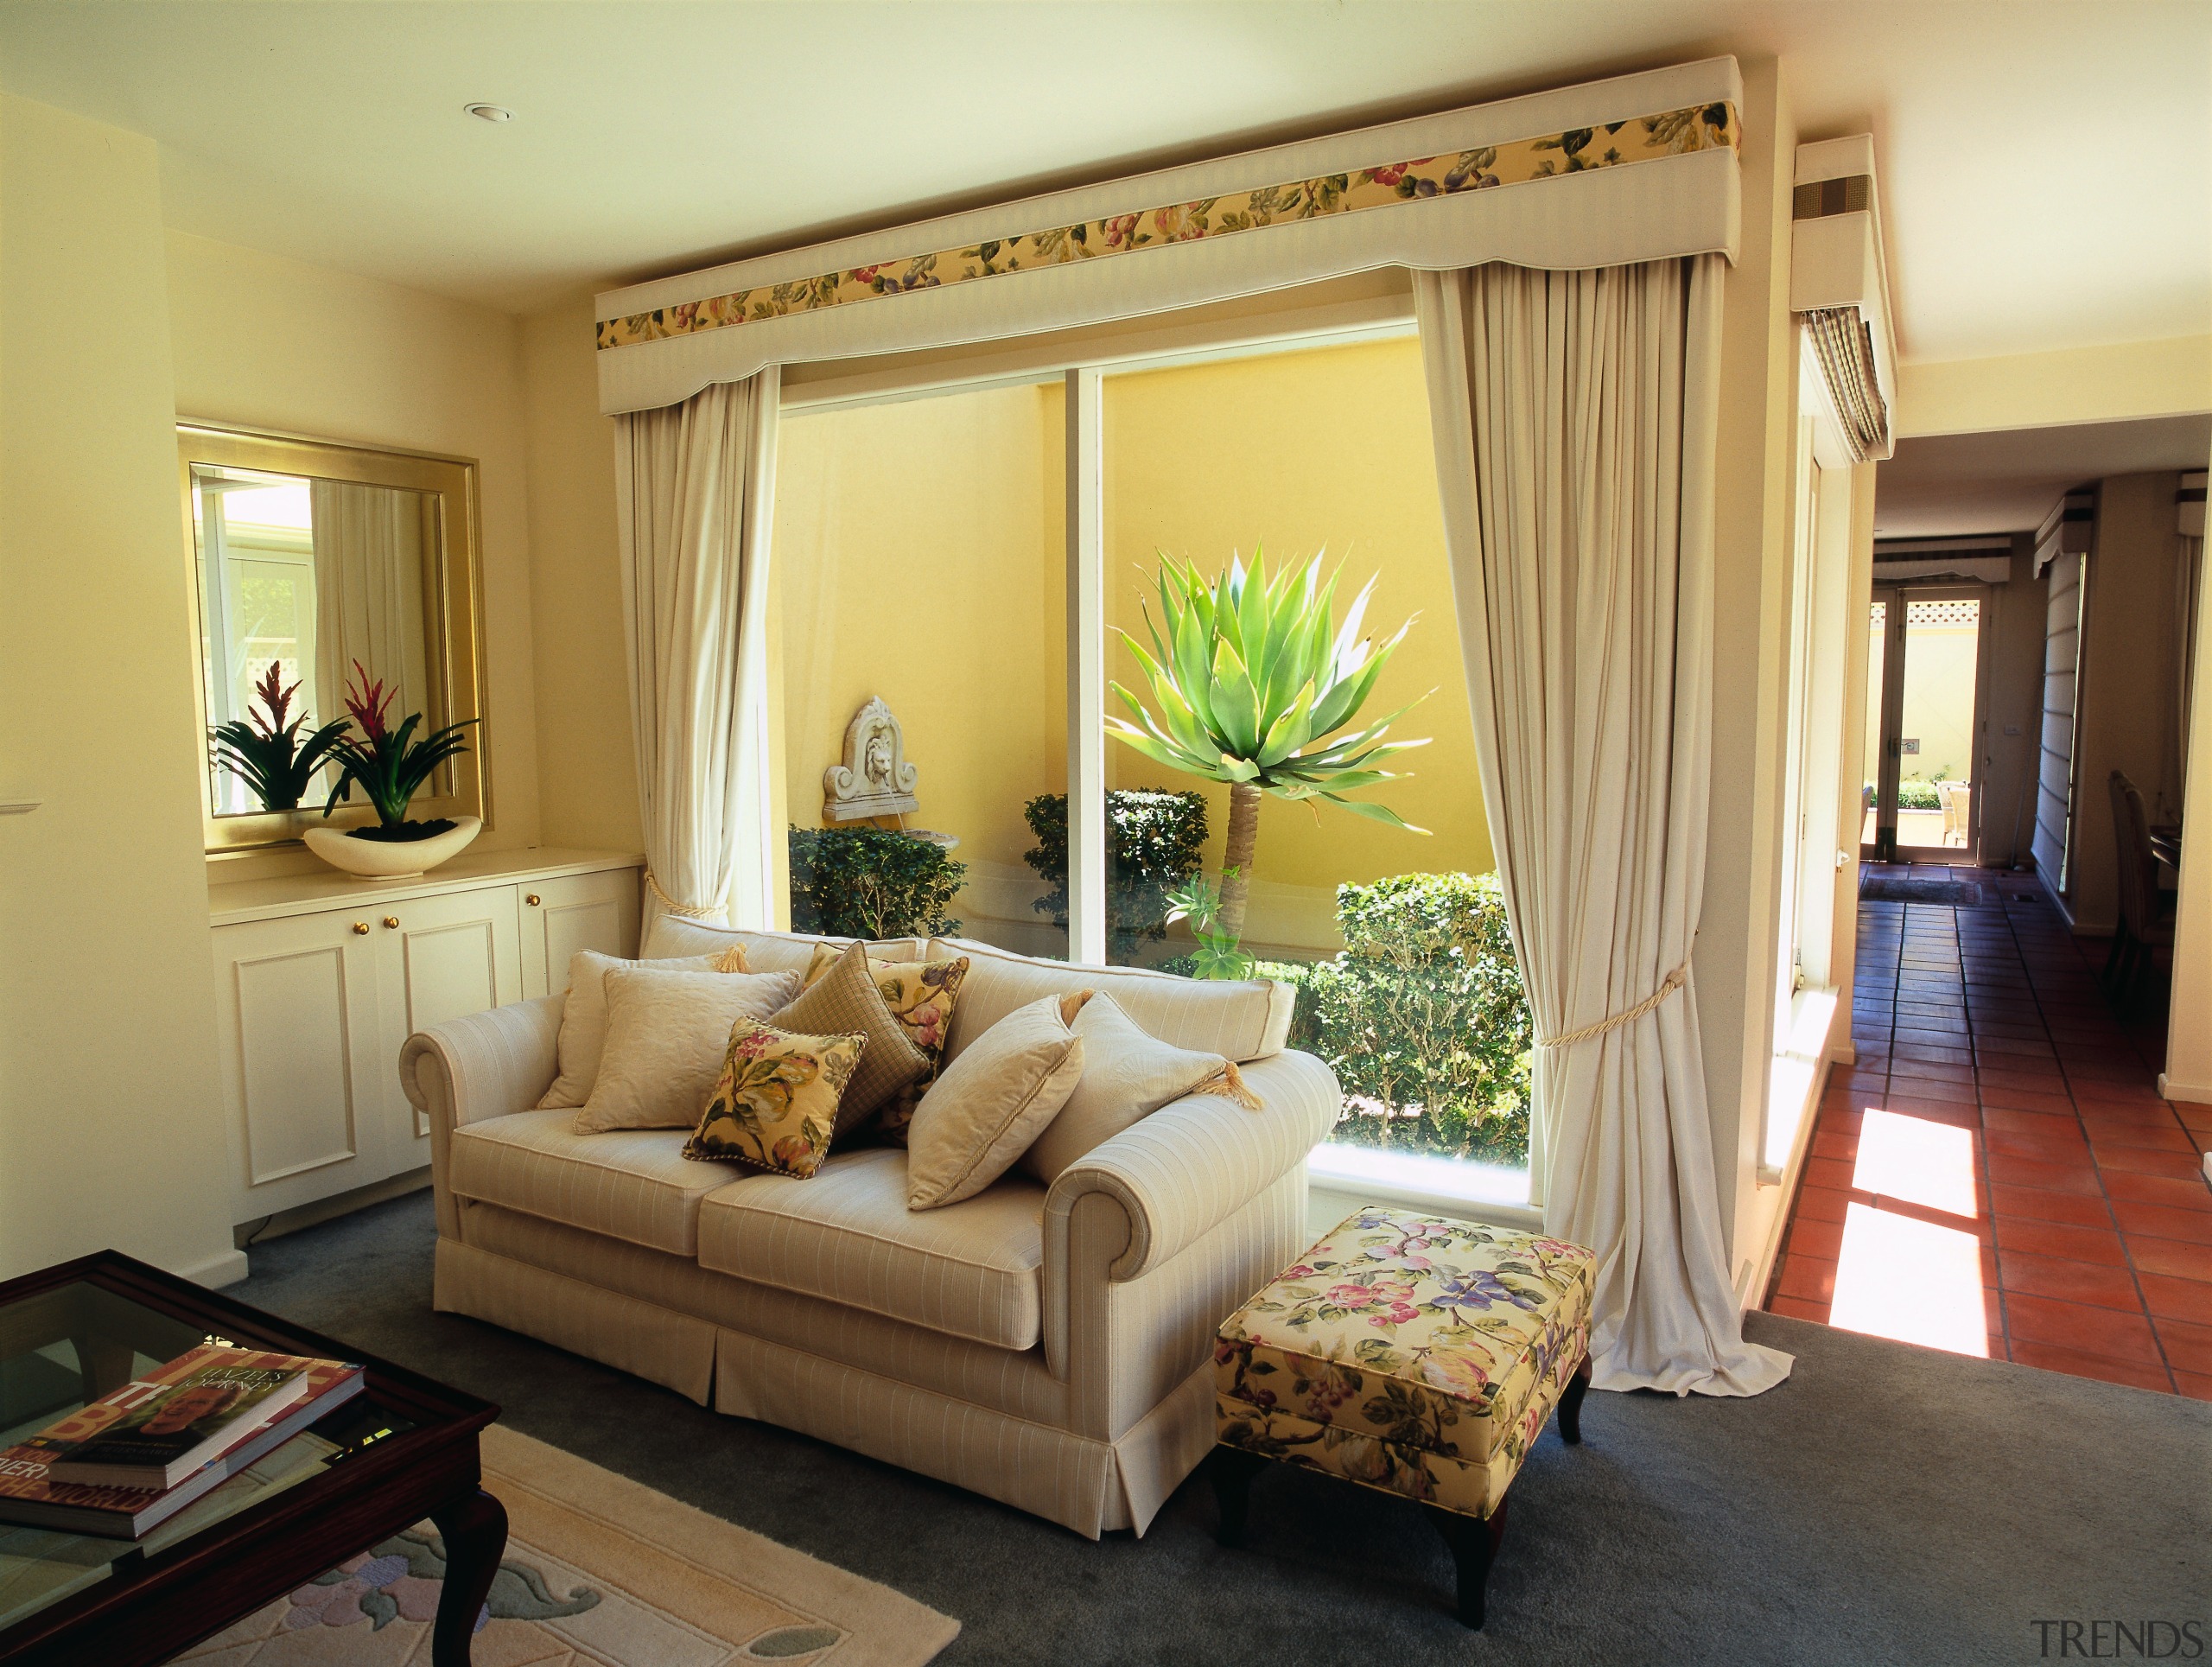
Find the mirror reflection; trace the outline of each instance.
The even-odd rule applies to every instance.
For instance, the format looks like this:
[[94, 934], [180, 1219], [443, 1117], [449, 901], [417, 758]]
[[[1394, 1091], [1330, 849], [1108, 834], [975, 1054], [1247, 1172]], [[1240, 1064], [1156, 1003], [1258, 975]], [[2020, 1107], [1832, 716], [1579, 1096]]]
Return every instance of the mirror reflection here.
[[[211, 729], [238, 721], [257, 729], [297, 724], [302, 747], [322, 728], [344, 721], [348, 681], [380, 681], [395, 693], [394, 709], [442, 723], [435, 603], [440, 519], [438, 493], [195, 462], [191, 468], [191, 500], [200, 597], [204, 692]], [[291, 806], [265, 801], [270, 785], [250, 781], [233, 763], [210, 757], [210, 811], [217, 817], [252, 815]], [[323, 764], [298, 783], [298, 808], [319, 811], [337, 777]]]

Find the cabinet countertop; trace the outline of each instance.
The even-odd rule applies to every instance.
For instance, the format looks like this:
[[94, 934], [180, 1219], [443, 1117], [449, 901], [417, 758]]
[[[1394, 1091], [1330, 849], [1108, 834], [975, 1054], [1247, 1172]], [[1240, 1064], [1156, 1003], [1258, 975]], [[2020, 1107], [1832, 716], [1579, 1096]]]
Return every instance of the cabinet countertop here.
[[366, 880], [335, 870], [213, 884], [208, 887], [211, 926], [220, 926], [312, 913], [371, 907], [410, 898], [465, 891], [490, 886], [641, 866], [644, 859], [639, 854], [541, 847], [485, 852], [467, 851], [420, 877], [383, 881]]

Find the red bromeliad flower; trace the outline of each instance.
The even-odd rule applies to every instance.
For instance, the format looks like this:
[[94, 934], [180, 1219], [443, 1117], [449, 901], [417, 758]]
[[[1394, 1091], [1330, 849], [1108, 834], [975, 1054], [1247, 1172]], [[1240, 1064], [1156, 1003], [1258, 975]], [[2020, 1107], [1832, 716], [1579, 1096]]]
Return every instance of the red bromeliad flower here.
[[372, 742], [382, 740], [387, 732], [385, 715], [397, 690], [387, 690], [380, 679], [372, 680], [365, 667], [357, 659], [353, 669], [359, 685], [358, 693], [350, 683], [345, 699], [346, 709]]
[[263, 677], [255, 685], [255, 692], [266, 709], [264, 714], [252, 714], [264, 723], [264, 733], [273, 735], [285, 732], [290, 699], [300, 685], [296, 682], [287, 689], [282, 684], [282, 662], [272, 661]]

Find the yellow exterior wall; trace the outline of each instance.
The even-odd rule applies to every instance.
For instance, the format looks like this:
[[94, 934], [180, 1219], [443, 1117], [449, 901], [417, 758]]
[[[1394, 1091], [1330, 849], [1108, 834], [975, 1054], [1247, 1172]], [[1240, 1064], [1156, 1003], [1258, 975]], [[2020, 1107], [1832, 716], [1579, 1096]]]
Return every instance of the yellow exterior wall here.
[[1017, 868], [1031, 841], [1020, 807], [1031, 796], [1065, 789], [1064, 561], [1056, 527], [1059, 506], [1044, 500], [1046, 407], [1058, 391], [1026, 386], [785, 417], [779, 440], [774, 567], [783, 671], [785, 816], [800, 827], [821, 825], [824, 769], [841, 761], [847, 724], [868, 697], [880, 695], [902, 722], [908, 759], [918, 767], [919, 811], [907, 824], [957, 836], [962, 861]]
[[[1025, 800], [1065, 788], [1065, 429], [1061, 388], [1052, 384], [785, 417], [779, 443], [774, 566], [788, 818], [804, 827], [819, 823], [823, 770], [841, 757], [845, 724], [871, 694], [884, 697], [903, 722], [922, 809], [909, 823], [958, 836], [970, 873], [963, 913], [1028, 921]], [[1162, 548], [1216, 570], [1260, 539], [1281, 559], [1325, 546], [1346, 560], [1339, 613], [1370, 573], [1381, 573], [1369, 620], [1387, 632], [1412, 613], [1422, 616], [1371, 697], [1377, 716], [1434, 689], [1399, 731], [1436, 740], [1406, 760], [1414, 774], [1386, 800], [1433, 836], [1411, 835], [1328, 806], [1315, 811], [1271, 798], [1263, 807], [1249, 939], [1315, 951], [1333, 947], [1336, 885], [1420, 869], [1491, 868], [1440, 519], [1417, 344], [1395, 340], [1112, 377], [1105, 382], [1109, 620], [1141, 633], [1141, 606]], [[1198, 785], [1110, 743], [1109, 786], [1181, 789]], [[1210, 868], [1220, 862], [1227, 791], [1211, 788]], [[1109, 675], [1133, 684], [1135, 665], [1115, 639]]]
[[[1443, 535], [1419, 344], [1410, 337], [1113, 377], [1105, 381], [1107, 578], [1109, 621], [1146, 640], [1141, 610], [1163, 550], [1212, 572], [1261, 544], [1274, 563], [1301, 561], [1320, 548], [1343, 566], [1338, 617], [1370, 575], [1380, 575], [1366, 619], [1379, 637], [1414, 614], [1421, 617], [1379, 681], [1366, 710], [1378, 717], [1427, 693], [1392, 733], [1433, 741], [1397, 760], [1413, 779], [1366, 793], [1432, 834], [1416, 836], [1325, 805], [1316, 810], [1269, 796], [1262, 804], [1249, 937], [1304, 946], [1332, 947], [1335, 887], [1411, 871], [1488, 870], [1495, 866], [1482, 802]], [[1110, 786], [1185, 788], [1194, 784], [1112, 742], [1106, 756]], [[1220, 864], [1228, 792], [1210, 787], [1210, 872]], [[1109, 645], [1109, 675], [1142, 693], [1137, 665], [1116, 638]]]

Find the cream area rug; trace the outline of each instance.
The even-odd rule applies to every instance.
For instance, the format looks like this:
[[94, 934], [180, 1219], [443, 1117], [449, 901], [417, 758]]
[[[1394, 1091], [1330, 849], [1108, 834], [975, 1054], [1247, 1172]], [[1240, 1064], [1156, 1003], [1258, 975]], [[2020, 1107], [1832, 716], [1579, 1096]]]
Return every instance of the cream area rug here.
[[[960, 1624], [898, 1593], [721, 1520], [554, 1447], [494, 1425], [482, 1433], [483, 1486], [506, 1507], [511, 1536], [471, 1652], [474, 1667], [711, 1667], [767, 1661], [830, 1667], [921, 1667], [956, 1637]], [[177, 1658], [200, 1667], [428, 1667], [443, 1568], [442, 1543], [427, 1521], [376, 1546]]]

